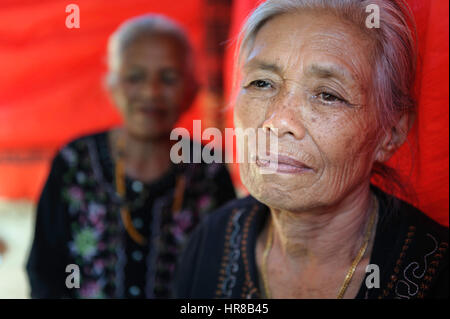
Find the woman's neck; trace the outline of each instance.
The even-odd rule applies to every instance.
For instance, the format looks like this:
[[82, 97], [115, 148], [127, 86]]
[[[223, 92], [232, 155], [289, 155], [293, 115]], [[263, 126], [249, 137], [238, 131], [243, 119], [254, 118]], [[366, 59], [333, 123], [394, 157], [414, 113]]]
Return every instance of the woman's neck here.
[[170, 139], [144, 139], [136, 137], [129, 133], [124, 129], [119, 129], [111, 132], [111, 143], [115, 149], [115, 151], [118, 151], [118, 145], [117, 141], [121, 140], [123, 147], [122, 146], [123, 157], [125, 161], [125, 169], [127, 176], [145, 182], [150, 182], [158, 178], [168, 171], [171, 165], [170, 154], [170, 149], [172, 145]]
[[273, 249], [286, 263], [297, 267], [299, 263], [304, 266], [311, 265], [325, 265], [338, 262], [344, 264], [351, 263], [355, 257], [363, 242], [364, 235], [367, 228], [368, 220], [373, 210], [373, 203], [369, 185], [357, 190], [336, 206], [321, 212], [298, 212], [294, 213], [275, 209], [271, 209], [271, 217], [269, 227], [273, 227]]

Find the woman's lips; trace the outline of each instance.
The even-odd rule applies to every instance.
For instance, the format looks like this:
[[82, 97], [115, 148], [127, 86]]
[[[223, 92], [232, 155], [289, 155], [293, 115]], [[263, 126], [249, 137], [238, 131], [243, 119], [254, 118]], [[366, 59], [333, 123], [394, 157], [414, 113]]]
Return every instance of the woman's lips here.
[[313, 169], [305, 164], [295, 159], [288, 156], [282, 155], [274, 156], [272, 155], [266, 158], [257, 158], [256, 163], [259, 167], [263, 169], [280, 173], [294, 174], [298, 174], [312, 171]]
[[148, 107], [137, 107], [136, 109], [139, 113], [144, 115], [148, 117], [158, 118], [162, 118], [166, 116], [167, 116], [167, 110], [163, 109], [165, 108], [154, 107], [150, 107], [146, 106]]

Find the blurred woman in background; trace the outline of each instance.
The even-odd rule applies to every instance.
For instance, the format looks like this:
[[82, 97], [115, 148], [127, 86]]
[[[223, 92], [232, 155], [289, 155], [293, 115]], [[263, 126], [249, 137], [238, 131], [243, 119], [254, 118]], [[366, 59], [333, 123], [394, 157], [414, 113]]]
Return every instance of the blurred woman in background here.
[[[127, 21], [110, 37], [108, 51], [109, 74], [107, 80], [110, 95], [122, 114], [125, 125], [120, 128], [80, 138], [64, 147], [56, 156], [37, 208], [35, 235], [27, 266], [31, 289], [31, 296], [35, 298], [57, 298], [61, 297], [90, 298], [163, 298], [169, 296], [175, 263], [188, 235], [206, 213], [233, 198], [236, 194], [224, 164], [172, 164], [170, 157], [171, 142], [170, 133], [179, 117], [191, 104], [197, 92], [197, 84], [194, 77], [193, 54], [185, 33], [177, 24], [160, 15], [145, 15]], [[80, 289], [68, 289], [66, 285], [66, 266], [70, 264], [78, 265], [80, 272]]]

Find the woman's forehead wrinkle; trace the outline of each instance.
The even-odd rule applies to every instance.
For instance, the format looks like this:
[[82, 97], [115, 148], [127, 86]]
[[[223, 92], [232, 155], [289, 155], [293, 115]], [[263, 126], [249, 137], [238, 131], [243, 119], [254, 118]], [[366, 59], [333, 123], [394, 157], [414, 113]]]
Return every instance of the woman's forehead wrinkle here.
[[264, 54], [265, 44], [257, 43], [255, 42], [249, 53], [245, 58], [242, 68], [244, 72], [261, 69], [262, 70], [273, 71], [271, 72], [280, 73], [280, 68], [272, 59], [268, 59]]
[[327, 63], [322, 65], [323, 64], [312, 63], [306, 67], [305, 72], [306, 75], [323, 79], [336, 79], [342, 82], [347, 84], [353, 80], [355, 80], [353, 75], [345, 68], [338, 64], [331, 64]]
[[275, 73], [279, 73], [281, 72], [280, 67], [276, 64], [271, 62], [267, 62], [258, 58], [259, 57], [255, 57], [245, 63], [244, 68], [245, 70], [260, 69], [274, 72]]
[[333, 68], [335, 72], [334, 73], [340, 74], [348, 78], [354, 80], [358, 80], [358, 73], [363, 66], [364, 58], [364, 50], [357, 50], [360, 46], [359, 41], [350, 36], [342, 34], [327, 33], [329, 34], [322, 34], [312, 39], [309, 44], [311, 50], [316, 51], [320, 55], [331, 58], [336, 62]]
[[312, 32], [306, 34], [305, 45], [312, 51], [316, 51], [318, 56], [320, 55], [328, 58], [333, 61], [334, 66], [333, 70], [336, 75], [341, 75], [341, 80], [346, 80], [346, 82], [356, 82], [363, 81], [368, 68], [366, 40], [360, 32], [354, 29], [350, 26], [337, 20], [332, 21], [333, 27], [324, 24], [321, 28], [313, 30]]

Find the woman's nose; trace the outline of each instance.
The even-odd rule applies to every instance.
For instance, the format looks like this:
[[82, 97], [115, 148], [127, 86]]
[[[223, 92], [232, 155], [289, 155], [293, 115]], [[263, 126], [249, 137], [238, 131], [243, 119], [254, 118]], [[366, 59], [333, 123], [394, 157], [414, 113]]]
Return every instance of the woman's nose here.
[[287, 105], [288, 101], [283, 102], [285, 103], [276, 103], [279, 105], [274, 105], [269, 109], [265, 120], [262, 125], [263, 129], [267, 130], [274, 134], [278, 137], [282, 137], [286, 135], [290, 135], [297, 139], [302, 139], [306, 133], [306, 129], [303, 122], [299, 105], [295, 106], [291, 106]]
[[149, 98], [153, 98], [158, 97], [161, 93], [161, 85], [158, 80], [154, 79], [150, 79], [145, 85], [145, 93]]

